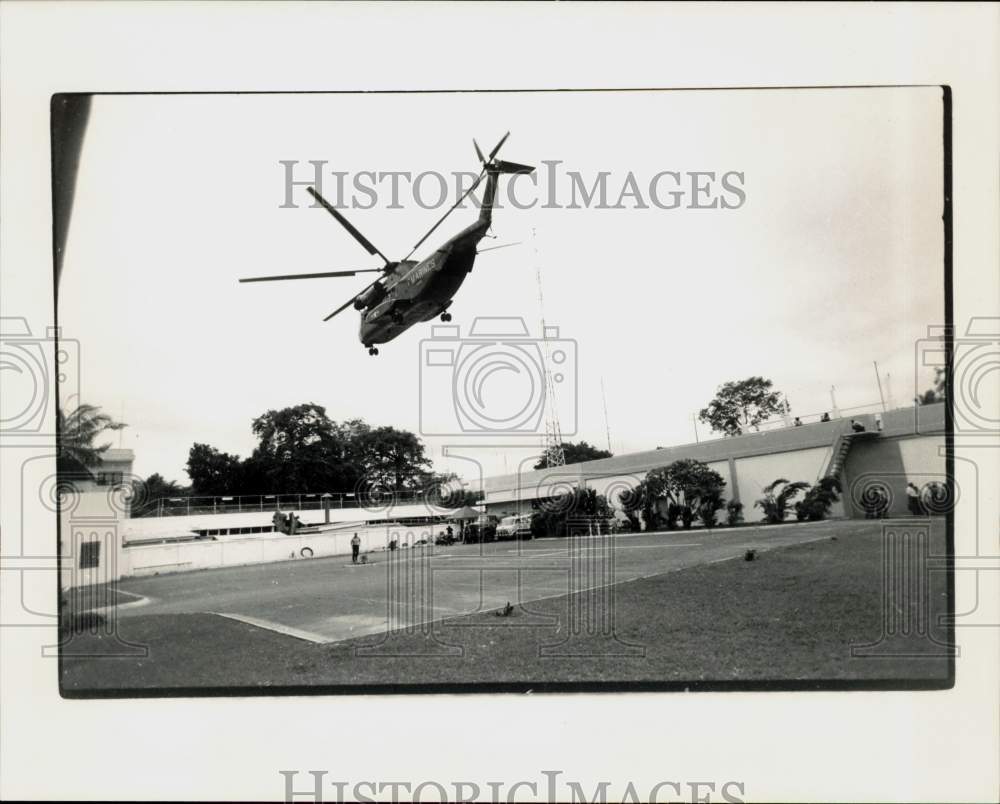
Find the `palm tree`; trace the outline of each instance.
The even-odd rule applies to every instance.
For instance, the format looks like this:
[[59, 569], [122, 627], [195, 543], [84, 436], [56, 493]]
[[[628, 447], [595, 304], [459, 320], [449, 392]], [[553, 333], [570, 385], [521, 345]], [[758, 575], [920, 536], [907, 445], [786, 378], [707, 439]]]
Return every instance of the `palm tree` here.
[[58, 455], [57, 466], [59, 472], [76, 475], [89, 474], [89, 469], [99, 464], [103, 453], [109, 448], [111, 444], [94, 445], [95, 440], [102, 432], [119, 430], [128, 425], [113, 420], [110, 416], [102, 412], [99, 407], [87, 404], [80, 404], [74, 411], [67, 413], [61, 410], [57, 411], [57, 449]]
[[840, 500], [839, 496], [843, 489], [839, 479], [833, 476], [824, 476], [814, 486], [807, 491], [803, 499], [795, 504], [796, 517], [800, 521], [821, 521], [829, 515], [832, 504]]
[[[779, 478], [762, 489], [763, 497], [755, 502], [755, 507], [760, 507], [764, 514], [766, 521], [771, 524], [783, 523], [794, 497], [802, 490], [809, 487], [808, 483], [800, 481], [792, 483], [785, 479]], [[779, 492], [778, 486], [783, 486]]]

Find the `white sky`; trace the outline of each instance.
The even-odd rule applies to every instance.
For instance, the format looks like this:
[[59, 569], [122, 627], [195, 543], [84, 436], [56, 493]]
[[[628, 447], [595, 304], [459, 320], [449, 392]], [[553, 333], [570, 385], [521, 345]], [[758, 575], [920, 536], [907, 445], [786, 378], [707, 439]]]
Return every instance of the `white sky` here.
[[[64, 336], [81, 342], [81, 397], [129, 423], [120, 444], [136, 451], [135, 471], [188, 482], [182, 467], [195, 440], [246, 457], [255, 445], [249, 422], [265, 410], [312, 400], [337, 420], [358, 417], [419, 432], [419, 343], [430, 336], [430, 324], [417, 325], [371, 358], [357, 341], [358, 315], [351, 309], [325, 324], [322, 318], [370, 280], [371, 276], [240, 286], [237, 277], [380, 266], [322, 210], [309, 208], [303, 188], [297, 188], [300, 209], [284, 209], [283, 160], [300, 159], [303, 179], [311, 175], [307, 160], [328, 160], [330, 171], [475, 171], [472, 136], [488, 149], [510, 128], [501, 157], [531, 164], [558, 159], [590, 181], [604, 169], [612, 203], [630, 170], [643, 186], [659, 171], [742, 171], [747, 202], [737, 210], [501, 209], [493, 217], [497, 243], [528, 239], [528, 244], [481, 256], [451, 309], [464, 332], [475, 316], [525, 316], [535, 335], [539, 316], [531, 229], [542, 267], [547, 321], [578, 342], [580, 428], [571, 438], [607, 445], [600, 389], [603, 376], [614, 452], [623, 453], [694, 440], [691, 414], [707, 404], [719, 384], [758, 373], [772, 379], [799, 415], [829, 410], [832, 384], [841, 409], [879, 401], [872, 360], [891, 376], [891, 394], [898, 405], [914, 396], [914, 347], [929, 325], [943, 323], [942, 132], [940, 91], [936, 89], [399, 95], [100, 96], [95, 99], [84, 147], [62, 281], [60, 319]], [[345, 210], [351, 221], [390, 258], [402, 258], [440, 213], [418, 208], [404, 190], [403, 209]], [[514, 469], [516, 459], [499, 448], [477, 453], [487, 474]], [[460, 209], [416, 256], [423, 256], [477, 213]], [[440, 458], [441, 448], [457, 439], [426, 439], [436, 467], [470, 475], [467, 464]], [[930, 386], [932, 370], [920, 369], [918, 391]], [[558, 195], [569, 202], [566, 176]]]

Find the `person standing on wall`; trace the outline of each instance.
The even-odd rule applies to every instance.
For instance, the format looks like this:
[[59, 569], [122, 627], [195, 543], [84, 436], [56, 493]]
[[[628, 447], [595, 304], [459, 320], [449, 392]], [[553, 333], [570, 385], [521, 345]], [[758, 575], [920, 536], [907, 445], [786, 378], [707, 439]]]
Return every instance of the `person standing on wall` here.
[[355, 533], [351, 541], [352, 557], [352, 563], [358, 563], [359, 554], [361, 541], [357, 533]]

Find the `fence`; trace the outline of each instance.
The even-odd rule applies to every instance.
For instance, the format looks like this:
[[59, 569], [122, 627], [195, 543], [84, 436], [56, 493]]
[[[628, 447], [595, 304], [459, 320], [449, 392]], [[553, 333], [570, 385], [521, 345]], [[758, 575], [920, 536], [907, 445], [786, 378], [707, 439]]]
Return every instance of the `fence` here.
[[214, 514], [274, 511], [373, 508], [383, 509], [389, 505], [395, 505], [429, 503], [440, 507], [442, 498], [422, 490], [403, 490], [395, 492], [366, 492], [362, 494], [343, 492], [309, 493], [262, 495], [205, 496], [160, 498], [133, 506], [131, 517], [144, 517], [186, 516], [196, 514]]
[[[760, 423], [756, 429], [750, 428], [745, 433], [773, 431], [795, 426], [794, 422], [797, 417], [802, 425], [818, 423], [823, 421], [823, 416], [828, 416], [832, 421], [851, 418], [868, 414], [884, 413], [884, 409], [881, 403], [868, 404], [815, 413], [803, 414], [796, 414], [794, 411], [786, 416], [777, 416]], [[711, 441], [725, 438], [724, 434], [713, 432], [709, 436], [701, 435], [699, 441]]]

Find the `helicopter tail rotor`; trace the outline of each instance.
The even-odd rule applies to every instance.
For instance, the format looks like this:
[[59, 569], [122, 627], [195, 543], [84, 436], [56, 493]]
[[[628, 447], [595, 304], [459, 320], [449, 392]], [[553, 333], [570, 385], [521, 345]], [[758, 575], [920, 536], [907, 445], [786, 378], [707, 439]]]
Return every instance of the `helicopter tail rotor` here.
[[500, 160], [493, 163], [497, 172], [507, 174], [531, 174], [535, 169], [535, 167], [512, 162], [508, 162]]
[[[473, 138], [473, 143], [476, 154], [482, 165], [480, 173], [471, 185], [462, 195], [454, 205], [450, 207], [413, 247], [405, 259], [409, 259], [413, 254], [454, 210], [458, 208], [462, 203], [481, 183], [488, 175], [493, 183], [497, 174], [517, 174], [530, 173], [534, 171], [535, 167], [495, 159], [496, 155], [510, 135], [509, 130], [485, 157], [477, 141]], [[489, 202], [484, 204], [484, 210], [492, 206], [492, 194]], [[485, 211], [480, 214], [486, 216], [488, 221], [489, 211]], [[495, 193], [495, 182], [492, 191], [488, 189], [488, 193]]]
[[477, 142], [473, 139], [474, 148], [482, 166], [481, 178], [483, 174], [491, 173], [508, 174], [525, 174], [533, 172], [535, 167], [496, 159], [494, 158], [510, 135], [509, 130], [490, 152], [488, 157], [484, 156]]

